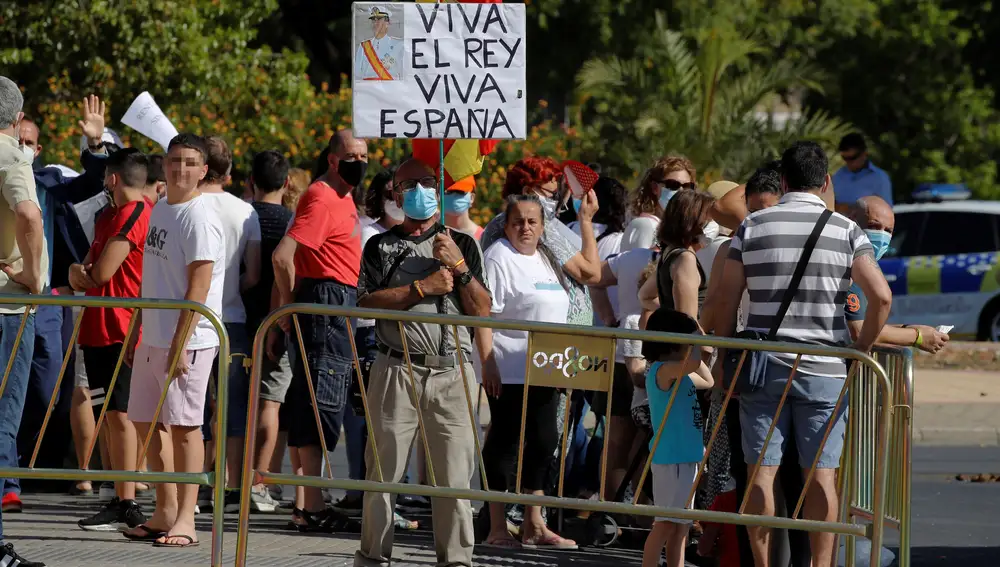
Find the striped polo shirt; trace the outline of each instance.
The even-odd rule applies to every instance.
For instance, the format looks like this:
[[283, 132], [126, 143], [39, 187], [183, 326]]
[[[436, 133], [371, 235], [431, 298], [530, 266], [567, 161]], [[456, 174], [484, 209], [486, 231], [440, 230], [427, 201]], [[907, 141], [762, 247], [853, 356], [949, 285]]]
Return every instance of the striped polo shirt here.
[[[823, 200], [817, 195], [804, 192], [788, 192], [775, 206], [753, 213], [744, 220], [732, 240], [728, 257], [743, 263], [749, 299], [747, 329], [767, 333], [772, 325], [807, 240], [825, 207]], [[778, 330], [778, 340], [846, 347], [852, 341], [845, 320], [844, 306], [851, 282], [851, 268], [855, 260], [865, 255], [873, 256], [873, 249], [863, 230], [854, 221], [834, 212], [824, 228], [809, 261], [798, 290]], [[846, 377], [846, 364], [841, 358], [805, 355], [797, 371], [810, 375], [839, 377]], [[790, 367], [796, 358], [793, 354], [774, 354], [769, 358]]]

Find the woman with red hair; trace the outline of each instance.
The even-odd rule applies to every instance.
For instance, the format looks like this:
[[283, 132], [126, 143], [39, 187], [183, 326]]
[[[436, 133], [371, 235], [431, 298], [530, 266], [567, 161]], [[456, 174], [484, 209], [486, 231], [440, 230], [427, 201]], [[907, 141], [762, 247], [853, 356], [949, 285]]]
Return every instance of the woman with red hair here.
[[[571, 298], [567, 323], [591, 326], [593, 321], [591, 301], [586, 286], [600, 281], [601, 265], [592, 219], [598, 208], [596, 195], [592, 191], [583, 197], [579, 215], [580, 236], [556, 218], [569, 201], [570, 193], [561, 181], [563, 176], [559, 163], [549, 157], [536, 157], [523, 158], [509, 169], [503, 189], [503, 198], [513, 195], [535, 195], [541, 200], [545, 214], [545, 223], [540, 246], [548, 251], [566, 275], [566, 290]], [[481, 245], [484, 252], [495, 242], [503, 237], [506, 215], [501, 213], [488, 223], [481, 238]]]

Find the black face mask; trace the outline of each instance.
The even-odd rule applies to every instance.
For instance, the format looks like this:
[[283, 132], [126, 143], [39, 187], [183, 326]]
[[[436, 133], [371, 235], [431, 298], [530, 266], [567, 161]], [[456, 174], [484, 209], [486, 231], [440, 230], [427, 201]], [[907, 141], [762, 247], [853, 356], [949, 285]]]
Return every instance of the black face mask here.
[[368, 163], [360, 160], [350, 161], [345, 161], [341, 160], [338, 165], [338, 173], [345, 182], [352, 187], [358, 187], [365, 177]]

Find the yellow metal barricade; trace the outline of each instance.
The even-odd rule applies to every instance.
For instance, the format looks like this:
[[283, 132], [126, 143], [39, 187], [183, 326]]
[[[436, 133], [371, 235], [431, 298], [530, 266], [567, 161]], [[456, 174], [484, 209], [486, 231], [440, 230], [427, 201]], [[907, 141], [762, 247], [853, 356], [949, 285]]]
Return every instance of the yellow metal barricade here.
[[[888, 509], [886, 486], [891, 446], [894, 459], [908, 452], [909, 438], [902, 429], [893, 429], [894, 440], [902, 439], [902, 454], [898, 443], [890, 443], [890, 425], [902, 399], [909, 395], [896, 393], [885, 370], [875, 359], [859, 351], [795, 343], [781, 343], [610, 328], [583, 327], [535, 322], [517, 322], [475, 317], [301, 304], [289, 304], [269, 314], [253, 340], [253, 360], [237, 542], [236, 565], [247, 566], [250, 488], [259, 483], [301, 486], [523, 504], [617, 514], [642, 515], [829, 533], [846, 536], [852, 548], [855, 536], [869, 537], [876, 549], [882, 544], [886, 513], [906, 516], [908, 493], [894, 493]], [[841, 471], [843, 508], [838, 522], [794, 519], [803, 504], [800, 500], [792, 518], [742, 514], [707, 511], [489, 491], [484, 481], [484, 490], [437, 487], [428, 455], [428, 476], [432, 486], [387, 482], [378, 463], [370, 475], [379, 481], [308, 477], [253, 470], [253, 464], [261, 375], [267, 332], [279, 319], [297, 314], [323, 315], [343, 318], [349, 328], [351, 318], [386, 320], [403, 323], [439, 324], [457, 334], [460, 326], [529, 332], [529, 375], [525, 383], [611, 391], [611, 382], [594, 369], [606, 348], [597, 345], [613, 345], [615, 340], [639, 340], [753, 351], [766, 351], [837, 357], [850, 361], [851, 372], [844, 384], [838, 404], [850, 403], [849, 437], [845, 452], [865, 442], [857, 458], [848, 457]], [[575, 383], [570, 375], [554, 381], [533, 371], [537, 355], [539, 367], [565, 368], [568, 363], [584, 370]], [[411, 394], [418, 412], [420, 435], [426, 452], [429, 442], [423, 429], [417, 390], [407, 352], [402, 353], [410, 371]], [[477, 431], [467, 375], [463, 370], [471, 426]], [[853, 521], [865, 503], [867, 524]], [[369, 434], [370, 451], [378, 456], [374, 435]], [[476, 434], [476, 452], [481, 466], [482, 456]], [[894, 474], [902, 474], [906, 467], [893, 465]], [[718, 422], [712, 426], [712, 441], [720, 429]], [[355, 350], [354, 365], [360, 375], [360, 363]], [[891, 368], [907, 368], [889, 358]], [[362, 383], [367, 419], [369, 402]], [[807, 485], [815, 470], [815, 462], [807, 477]], [[824, 436], [824, 443], [833, 428], [828, 426]], [[786, 400], [784, 395], [779, 404], [779, 414]], [[459, 368], [465, 367], [459, 350]], [[732, 387], [726, 395], [727, 404], [732, 394]], [[558, 356], [556, 364], [552, 364], [552, 355]], [[864, 501], [855, 499], [863, 492]]]
[[[126, 345], [136, 329], [137, 316], [140, 311], [157, 309], [176, 310], [198, 314], [212, 324], [219, 336], [218, 395], [216, 430], [216, 439], [225, 439], [228, 400], [229, 350], [229, 339], [220, 317], [202, 304], [183, 300], [129, 299], [45, 295], [14, 295], [0, 294], [0, 306], [26, 306], [32, 313], [38, 306], [73, 307], [82, 308], [74, 324], [71, 340], [63, 358], [59, 376], [53, 389], [28, 468], [0, 468], [0, 478], [38, 479], [71, 481], [168, 483], [208, 485], [214, 488], [216, 502], [224, 502], [226, 442], [216, 442], [215, 469], [210, 473], [147, 472], [131, 471], [94, 471], [82, 469], [38, 469], [34, 465], [72, 354], [75, 349], [84, 310], [96, 308], [120, 308], [133, 310], [126, 337]], [[212, 567], [221, 567], [223, 559], [224, 507], [218, 504], [213, 511], [211, 561]], [[110, 382], [106, 399], [98, 418], [96, 427], [98, 432], [104, 419], [111, 393], [124, 361], [125, 349], [123, 349]], [[23, 317], [11, 352], [16, 352], [23, 341], [35, 339], [25, 335], [27, 317]], [[7, 386], [15, 356], [6, 362], [0, 386], [0, 396]], [[155, 426], [143, 441], [136, 463], [141, 462], [149, 447]], [[166, 394], [165, 387], [159, 400], [154, 418], [157, 422]], [[81, 466], [88, 464], [98, 435], [96, 435]], [[177, 365], [179, 354], [170, 363], [171, 369]]]

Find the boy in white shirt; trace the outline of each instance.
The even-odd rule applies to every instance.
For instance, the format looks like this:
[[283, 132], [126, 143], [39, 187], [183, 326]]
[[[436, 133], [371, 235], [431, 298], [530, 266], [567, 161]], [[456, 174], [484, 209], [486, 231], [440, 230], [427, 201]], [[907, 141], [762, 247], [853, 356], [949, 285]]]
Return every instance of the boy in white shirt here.
[[[136, 347], [137, 333], [127, 351], [127, 360], [133, 368], [128, 414], [135, 423], [139, 439], [144, 439], [152, 426], [156, 428], [148, 455], [149, 468], [155, 471], [202, 472], [204, 457], [204, 444], [201, 431], [206, 391], [219, 344], [218, 334], [209, 321], [190, 311], [145, 309], [142, 313], [143, 326], [141, 343]], [[142, 297], [192, 301], [204, 304], [215, 313], [222, 313], [226, 250], [220, 220], [197, 186], [207, 173], [205, 142], [200, 136], [181, 133], [171, 141], [166, 160], [167, 196], [155, 205], [151, 214], [143, 264]], [[157, 483], [156, 510], [148, 522], [124, 533], [127, 539], [152, 542], [158, 547], [184, 547], [196, 545], [194, 518], [198, 485]], [[152, 423], [160, 395], [166, 386], [167, 392], [157, 423]], [[176, 367], [167, 368], [176, 359]]]
[[[238, 488], [227, 492], [225, 506], [229, 512], [238, 511], [239, 503], [238, 487], [240, 483], [249, 390], [249, 370], [243, 363], [250, 358], [251, 341], [246, 328], [247, 315], [241, 294], [256, 285], [260, 278], [261, 260], [261, 231], [257, 212], [252, 205], [223, 190], [231, 179], [232, 156], [226, 143], [220, 136], [205, 137], [208, 172], [198, 187], [220, 220], [226, 251], [222, 317], [230, 340], [230, 366], [228, 388], [228, 415], [226, 432], [227, 454], [227, 488]], [[272, 512], [276, 506], [266, 491], [255, 495], [252, 504], [254, 511]], [[211, 421], [206, 402], [205, 424], [202, 429], [205, 440], [212, 440]], [[199, 490], [199, 506], [210, 505], [211, 486]]]

